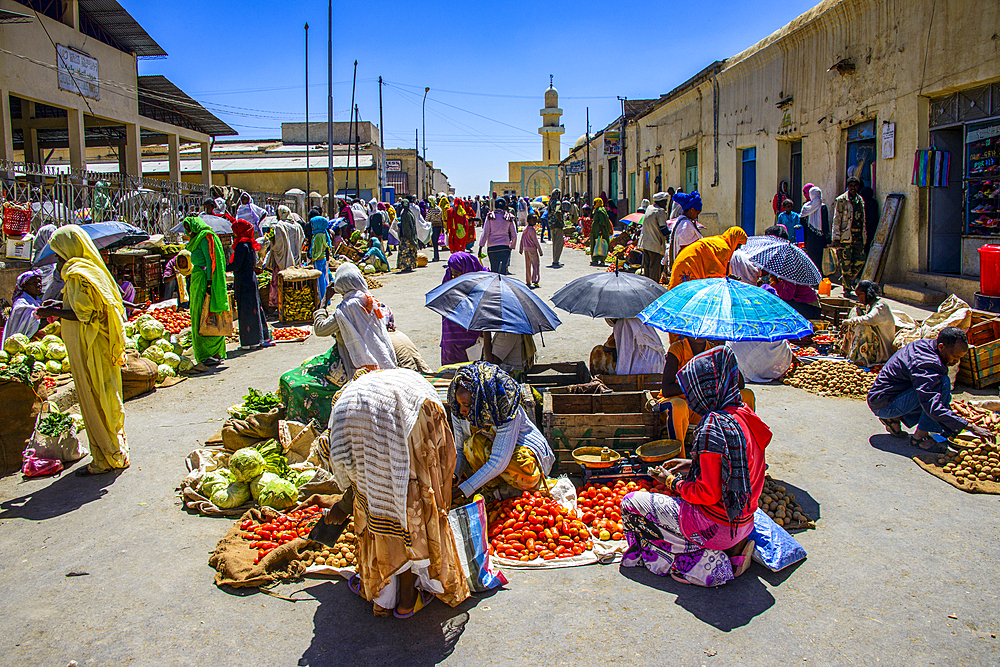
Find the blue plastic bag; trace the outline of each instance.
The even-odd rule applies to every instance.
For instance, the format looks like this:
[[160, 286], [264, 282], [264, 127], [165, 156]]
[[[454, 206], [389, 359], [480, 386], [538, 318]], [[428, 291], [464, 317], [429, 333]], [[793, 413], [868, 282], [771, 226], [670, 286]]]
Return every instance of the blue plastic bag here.
[[470, 590], [474, 593], [479, 593], [508, 583], [504, 574], [493, 566], [488, 552], [487, 531], [487, 515], [483, 495], [476, 494], [471, 504], [453, 509], [449, 513], [448, 518], [454, 537], [460, 562], [465, 573]]
[[752, 558], [774, 572], [779, 571], [807, 557], [805, 550], [790, 534], [777, 524], [762, 510], [758, 508], [754, 515], [754, 528], [749, 537], [756, 545]]

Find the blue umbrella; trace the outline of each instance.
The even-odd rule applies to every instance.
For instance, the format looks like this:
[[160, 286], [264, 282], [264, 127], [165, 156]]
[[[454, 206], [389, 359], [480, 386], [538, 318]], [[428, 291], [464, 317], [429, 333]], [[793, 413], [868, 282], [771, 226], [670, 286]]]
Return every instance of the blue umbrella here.
[[427, 293], [425, 306], [468, 330], [531, 334], [554, 330], [561, 322], [555, 313], [521, 281], [494, 273], [482, 271], [465, 274], [443, 284]]
[[[93, 223], [80, 225], [81, 229], [88, 234], [98, 249], [102, 249], [114, 244], [129, 245], [141, 242], [150, 239], [149, 234], [136, 226], [120, 221], [111, 221], [107, 222]], [[35, 260], [33, 265], [38, 266], [56, 263], [58, 258], [47, 243]]]
[[711, 278], [685, 282], [670, 290], [639, 313], [639, 320], [663, 331], [695, 338], [732, 341], [773, 341], [802, 338], [812, 332], [812, 325], [789, 305], [776, 296], [760, 288], [729, 278]]

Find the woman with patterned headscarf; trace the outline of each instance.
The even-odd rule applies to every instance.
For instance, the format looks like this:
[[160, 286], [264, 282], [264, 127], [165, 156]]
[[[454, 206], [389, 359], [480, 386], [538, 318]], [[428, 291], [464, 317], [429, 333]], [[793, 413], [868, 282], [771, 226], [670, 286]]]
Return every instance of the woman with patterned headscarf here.
[[200, 321], [204, 303], [208, 299], [210, 313], [229, 312], [229, 306], [226, 277], [226, 259], [221, 241], [208, 225], [200, 217], [188, 217], [183, 220], [185, 232], [190, 239], [185, 248], [191, 253], [192, 270], [190, 277], [190, 308], [192, 323], [192, 344], [196, 362], [208, 366], [216, 366], [226, 358], [225, 336], [206, 336], [200, 333]]
[[763, 486], [765, 470], [765, 450], [771, 439], [771, 431], [750, 408], [742, 402], [740, 391], [741, 378], [734, 353], [724, 345], [700, 354], [679, 371], [677, 379], [692, 411], [702, 416], [695, 432], [690, 461], [678, 459], [649, 471], [668, 488], [667, 494], [639, 491], [630, 493], [622, 500], [622, 515], [628, 547], [622, 562], [623, 567], [643, 566], [661, 576], [669, 575], [678, 582], [717, 587], [747, 571], [755, 544], [748, 538], [754, 527], [754, 515]]
[[22, 273], [17, 277], [12, 297], [11, 311], [3, 330], [2, 340], [5, 341], [12, 335], [20, 333], [30, 339], [36, 334], [40, 327], [40, 321], [35, 315], [36, 311], [42, 304], [42, 289], [43, 273], [40, 269], [33, 269]]
[[610, 248], [610, 240], [613, 234], [613, 227], [607, 211], [604, 207], [604, 200], [599, 197], [594, 200], [593, 220], [590, 233], [591, 258], [591, 265], [603, 265]]
[[124, 430], [124, 420], [121, 373], [120, 368], [125, 364], [124, 308], [120, 291], [89, 236], [78, 225], [67, 225], [58, 229], [51, 237], [49, 245], [58, 257], [57, 268], [65, 282], [63, 302], [36, 310], [38, 317], [57, 317], [62, 319], [61, 333], [66, 349], [93, 460], [88, 466], [79, 470], [77, 475], [98, 474], [129, 467], [129, 451]]
[[458, 453], [455, 474], [459, 480], [466, 474], [468, 479], [458, 485], [464, 495], [470, 498], [478, 489], [495, 492], [505, 485], [521, 491], [541, 489], [556, 458], [546, 440], [528, 417], [521, 403], [521, 387], [511, 376], [494, 364], [479, 361], [460, 368], [449, 386], [448, 395], [454, 436]]

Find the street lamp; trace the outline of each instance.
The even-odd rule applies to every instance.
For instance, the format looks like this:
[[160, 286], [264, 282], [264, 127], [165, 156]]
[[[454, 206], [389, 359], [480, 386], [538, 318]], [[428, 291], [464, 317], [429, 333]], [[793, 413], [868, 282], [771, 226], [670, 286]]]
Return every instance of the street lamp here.
[[[422, 103], [422, 122], [423, 144], [423, 163], [421, 166], [421, 174], [420, 191], [424, 190], [424, 183], [426, 176], [426, 129], [425, 112], [427, 95], [430, 89], [429, 87], [425, 87], [425, 90]], [[424, 198], [426, 197], [426, 193], [422, 192]], [[417, 197], [421, 197], [420, 193]]]

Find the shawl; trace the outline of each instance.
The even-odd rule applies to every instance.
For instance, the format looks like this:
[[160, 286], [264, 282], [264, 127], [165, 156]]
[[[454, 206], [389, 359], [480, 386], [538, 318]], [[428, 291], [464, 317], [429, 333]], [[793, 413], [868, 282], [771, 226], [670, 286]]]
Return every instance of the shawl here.
[[40, 269], [33, 269], [23, 273], [18, 276], [11, 301], [12, 305], [9, 316], [3, 330], [2, 341], [17, 333], [21, 333], [30, 338], [38, 331], [41, 323], [34, 315], [36, 309], [42, 305], [42, 299], [34, 297], [23, 291], [23, 287], [31, 278], [44, 276]]
[[486, 271], [479, 259], [474, 255], [465, 251], [461, 251], [456, 253], [451, 254], [447, 261], [447, 267], [442, 284], [467, 273]]
[[722, 278], [729, 276], [729, 264], [733, 252], [747, 241], [747, 234], [740, 227], [731, 227], [722, 234], [701, 239], [684, 248], [677, 256], [672, 268], [669, 290], [681, 283], [691, 280], [717, 277]]
[[[17, 300], [20, 296], [24, 295], [23, 286], [30, 280], [35, 277], [39, 278], [43, 278], [43, 271], [39, 269], [32, 269], [22, 273], [17, 277], [11, 300], [12, 303]], [[27, 298], [35, 298], [27, 294]]]
[[662, 373], [665, 354], [661, 340], [655, 329], [636, 318], [621, 318], [614, 323], [614, 337], [618, 354], [615, 374], [622, 375], [652, 373]]
[[748, 254], [744, 251], [740, 249], [733, 252], [729, 265], [730, 274], [742, 281], [748, 284], [756, 286], [761, 274], [761, 269], [751, 262]]
[[412, 244], [416, 244], [417, 240], [417, 226], [411, 208], [405, 205], [400, 213], [400, 222], [399, 226], [400, 236], [400, 241], [405, 241]]
[[690, 409], [702, 418], [695, 431], [691, 456], [692, 462], [686, 480], [698, 480], [701, 474], [700, 454], [704, 452], [721, 454], [721, 483], [725, 490], [721, 501], [730, 520], [731, 529], [735, 535], [735, 523], [745, 510], [751, 495], [746, 437], [740, 423], [725, 409], [741, 407], [742, 403], [739, 386], [740, 375], [736, 356], [730, 348], [720, 345], [695, 357], [677, 373], [677, 381], [685, 395]]
[[517, 382], [507, 373], [497, 366], [484, 361], [478, 361], [460, 368], [448, 388], [448, 400], [453, 418], [460, 419], [461, 409], [456, 397], [456, 389], [460, 385], [471, 393], [472, 401], [467, 419], [470, 424], [477, 428], [498, 428], [513, 419], [516, 415], [521, 403], [521, 390]]
[[330, 451], [325, 464], [342, 490], [353, 485], [368, 516], [368, 525], [374, 533], [398, 537], [408, 545], [409, 537], [406, 510], [410, 472], [409, 436], [426, 401], [441, 403], [432, 385], [416, 372], [406, 369], [394, 369], [368, 373], [346, 384], [334, 403], [329, 422]]
[[807, 184], [803, 189], [804, 194], [810, 199], [804, 203], [800, 212], [800, 218], [807, 218], [809, 226], [815, 234], [823, 235], [822, 222], [822, 190], [812, 184]]
[[338, 305], [334, 314], [340, 333], [338, 341], [343, 343], [350, 364], [353, 368], [374, 367], [385, 369], [396, 368], [396, 359], [393, 347], [388, 335], [384, 312], [368, 291], [367, 282], [357, 266], [351, 263], [343, 263], [337, 269], [334, 279], [334, 290], [343, 296], [342, 302]]
[[254, 226], [255, 230], [259, 232], [259, 226], [260, 222], [267, 214], [265, 209], [255, 204], [251, 195], [247, 194], [249, 201], [247, 204], [241, 204], [237, 210], [236, 218], [250, 222]]
[[261, 249], [261, 244], [257, 241], [253, 227], [249, 222], [239, 219], [232, 224], [233, 236], [233, 246], [241, 242], [248, 242], [256, 252]]
[[226, 276], [226, 264], [223, 247], [218, 237], [200, 217], [189, 217], [184, 219], [183, 223], [191, 239], [185, 248], [193, 254], [199, 247], [204, 240], [207, 244], [207, 252], [210, 264], [205, 270], [209, 278], [210, 302], [209, 310], [216, 313], [229, 311]]

